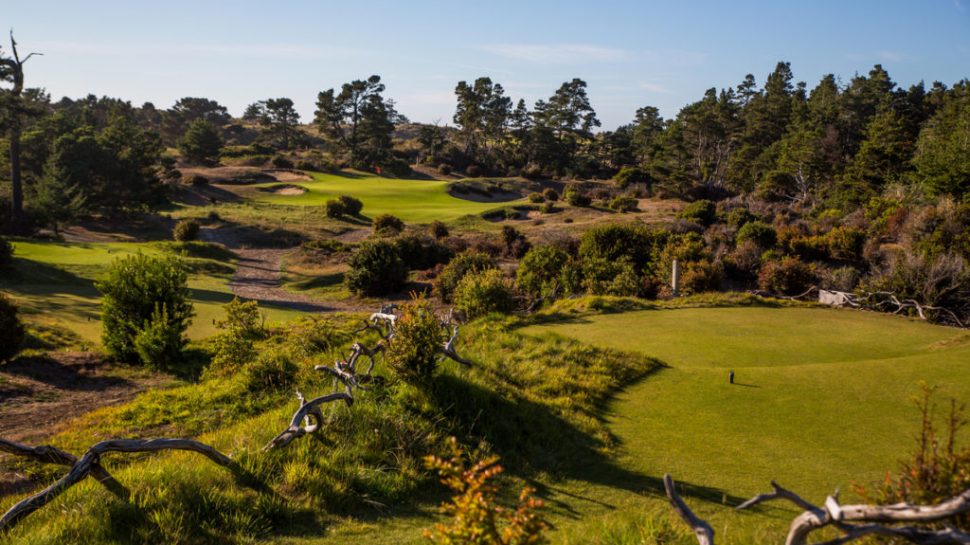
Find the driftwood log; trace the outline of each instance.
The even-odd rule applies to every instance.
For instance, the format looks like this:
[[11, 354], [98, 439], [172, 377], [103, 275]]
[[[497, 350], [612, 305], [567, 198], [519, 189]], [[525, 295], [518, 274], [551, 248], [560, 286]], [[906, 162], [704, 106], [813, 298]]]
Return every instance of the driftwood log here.
[[[822, 506], [817, 506], [772, 481], [773, 492], [760, 494], [739, 505], [737, 509], [746, 509], [764, 502], [781, 499], [791, 502], [804, 511], [791, 522], [785, 545], [806, 545], [811, 534], [819, 529], [831, 526], [843, 534], [839, 537], [818, 545], [839, 545], [869, 536], [879, 536], [903, 539], [919, 545], [970, 545], [970, 534], [949, 526], [941, 529], [913, 525], [937, 523], [952, 517], [970, 512], [970, 489], [936, 505], [914, 505], [906, 503], [887, 505], [869, 505], [865, 504], [841, 505], [838, 501], [838, 491], [827, 498]], [[669, 475], [664, 475], [664, 484], [667, 496], [673, 508], [693, 531], [701, 545], [714, 545], [714, 533], [709, 524], [695, 515], [677, 493], [674, 481]]]
[[[354, 342], [347, 356], [334, 362], [332, 366], [318, 365], [313, 369], [333, 376], [335, 388], [342, 386], [343, 391], [334, 392], [306, 401], [302, 393], [296, 392], [300, 405], [293, 415], [287, 428], [271, 440], [263, 449], [265, 451], [284, 446], [303, 436], [317, 432], [323, 424], [322, 405], [342, 400], [349, 406], [353, 404], [356, 390], [368, 390], [367, 384], [377, 381], [380, 377], [373, 376], [377, 356], [382, 355], [394, 340], [398, 317], [395, 313], [396, 305], [382, 305], [381, 310], [370, 315], [354, 333], [360, 333], [370, 330], [376, 331], [381, 339], [371, 348], [358, 341]], [[439, 319], [440, 326], [450, 332], [449, 338], [437, 347], [443, 358], [446, 357], [468, 367], [472, 363], [458, 354], [454, 344], [460, 332], [456, 314], [452, 309], [444, 319]], [[359, 371], [358, 364], [361, 357], [367, 357], [369, 361], [366, 371]]]
[[128, 497], [127, 490], [115, 481], [100, 465], [100, 460], [103, 455], [112, 452], [152, 452], [166, 450], [180, 450], [196, 452], [205, 456], [215, 463], [224, 467], [235, 469], [234, 461], [209, 445], [190, 439], [167, 439], [116, 439], [99, 442], [93, 446], [79, 459], [68, 453], [52, 447], [28, 447], [7, 441], [2, 441], [3, 451], [44, 462], [72, 466], [67, 474], [46, 488], [12, 506], [0, 519], [0, 531], [7, 531], [26, 517], [49, 503], [72, 486], [93, 475], [117, 496], [121, 494], [98, 475], [104, 475], [124, 492], [124, 498]]

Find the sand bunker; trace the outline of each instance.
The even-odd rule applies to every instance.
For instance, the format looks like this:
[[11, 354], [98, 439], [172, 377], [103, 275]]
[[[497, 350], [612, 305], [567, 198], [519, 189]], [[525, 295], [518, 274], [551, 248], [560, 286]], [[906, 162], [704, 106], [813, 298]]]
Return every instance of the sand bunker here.
[[292, 196], [297, 195], [301, 195], [307, 192], [307, 189], [301, 186], [289, 184], [282, 184], [261, 188], [259, 189], [265, 192], [272, 193], [276, 195]]

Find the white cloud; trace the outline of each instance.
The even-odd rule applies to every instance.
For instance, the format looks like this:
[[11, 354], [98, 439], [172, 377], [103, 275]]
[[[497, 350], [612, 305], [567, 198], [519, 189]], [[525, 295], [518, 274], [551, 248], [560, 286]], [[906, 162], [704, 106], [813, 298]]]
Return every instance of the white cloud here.
[[627, 50], [583, 44], [561, 44], [553, 45], [531, 44], [491, 44], [482, 46], [480, 50], [510, 59], [532, 62], [563, 63], [577, 64], [587, 62], [614, 62], [626, 59], [630, 56]]

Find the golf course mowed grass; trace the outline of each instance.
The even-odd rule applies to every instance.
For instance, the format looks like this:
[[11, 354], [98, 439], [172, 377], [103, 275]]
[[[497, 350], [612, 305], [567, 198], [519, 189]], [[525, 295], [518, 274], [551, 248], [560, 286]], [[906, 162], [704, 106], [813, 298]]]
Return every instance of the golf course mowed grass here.
[[[140, 252], [149, 255], [160, 255], [165, 252], [154, 244], [119, 242], [107, 243], [15, 242], [15, 269], [13, 282], [0, 281], [0, 289], [13, 296], [28, 319], [40, 322], [57, 323], [74, 331], [86, 342], [100, 343], [100, 293], [94, 288], [93, 281], [101, 277], [115, 259]], [[188, 331], [189, 338], [200, 339], [210, 336], [216, 332], [214, 321], [224, 318], [223, 305], [232, 300], [232, 294], [228, 285], [228, 278], [201, 274], [190, 275], [189, 284], [195, 315]], [[260, 308], [269, 321], [283, 321], [299, 316], [299, 312], [277, 308]]]
[[385, 178], [361, 174], [348, 173], [332, 174], [310, 173], [314, 180], [292, 182], [287, 185], [297, 185], [306, 189], [305, 193], [294, 195], [283, 195], [261, 190], [274, 187], [280, 184], [264, 184], [255, 186], [258, 190], [254, 196], [255, 200], [283, 205], [321, 206], [328, 200], [343, 195], [355, 197], [363, 202], [363, 215], [370, 219], [381, 214], [392, 214], [407, 222], [427, 223], [436, 220], [446, 221], [470, 214], [476, 214], [499, 207], [504, 203], [476, 202], [451, 196], [446, 190], [450, 182], [431, 180], [410, 180]]
[[[611, 428], [621, 441], [623, 467], [656, 477], [668, 471], [683, 482], [719, 489], [728, 495], [743, 497], [768, 489], [772, 478], [817, 500], [839, 487], [847, 491], [853, 482], [868, 483], [878, 480], [913, 448], [919, 415], [911, 401], [923, 382], [940, 387], [940, 398], [970, 399], [970, 339], [965, 332], [888, 315], [838, 309], [741, 307], [656, 310], [585, 316], [561, 323], [531, 326], [527, 333], [556, 333], [596, 345], [641, 352], [657, 358], [670, 366], [622, 392], [610, 407]], [[727, 381], [730, 369], [737, 373], [734, 386]]]

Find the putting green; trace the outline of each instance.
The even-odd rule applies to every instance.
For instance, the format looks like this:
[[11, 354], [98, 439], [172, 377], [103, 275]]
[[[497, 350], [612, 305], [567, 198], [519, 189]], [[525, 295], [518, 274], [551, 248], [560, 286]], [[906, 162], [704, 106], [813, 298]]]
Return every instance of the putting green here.
[[271, 191], [282, 184], [257, 184], [254, 198], [258, 201], [284, 205], [321, 206], [330, 199], [343, 195], [348, 195], [360, 199], [364, 205], [362, 214], [368, 218], [383, 214], [392, 214], [407, 222], [427, 223], [436, 220], [446, 221], [470, 214], [477, 214], [503, 206], [508, 203], [490, 202], [479, 202], [453, 197], [446, 191], [450, 182], [431, 180], [410, 180], [386, 178], [350, 172], [336, 174], [309, 173], [313, 181], [296, 181], [285, 184], [304, 188], [305, 192], [301, 194], [281, 194]]
[[[657, 310], [587, 316], [561, 323], [529, 327], [529, 333], [556, 333], [601, 346], [642, 352], [665, 361], [669, 367], [620, 394], [611, 407], [611, 425], [623, 445], [623, 466], [654, 477], [669, 472], [684, 482], [716, 488], [730, 495], [747, 496], [764, 490], [772, 478], [815, 497], [829, 493], [836, 487], [848, 490], [852, 482], [876, 481], [911, 449], [919, 418], [910, 398], [919, 392], [921, 381], [942, 387], [941, 396], [970, 399], [970, 338], [963, 331], [886, 315], [837, 309], [744, 307]], [[736, 385], [728, 384], [728, 370], [736, 371]]]

